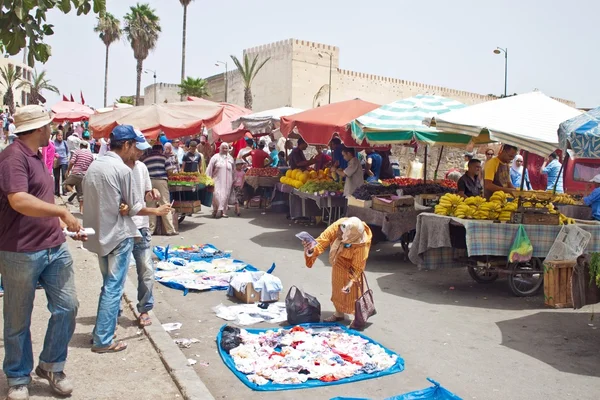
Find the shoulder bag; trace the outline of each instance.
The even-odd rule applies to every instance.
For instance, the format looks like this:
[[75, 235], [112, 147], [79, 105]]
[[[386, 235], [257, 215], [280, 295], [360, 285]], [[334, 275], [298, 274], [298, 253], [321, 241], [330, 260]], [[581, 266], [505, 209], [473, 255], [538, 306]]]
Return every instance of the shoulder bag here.
[[[368, 318], [376, 314], [377, 312], [374, 305], [373, 293], [368, 284], [365, 274], [363, 272], [362, 277], [362, 295], [356, 300], [355, 305], [355, 318], [353, 323], [358, 327], [363, 327], [366, 325]], [[367, 290], [365, 292], [365, 285]]]

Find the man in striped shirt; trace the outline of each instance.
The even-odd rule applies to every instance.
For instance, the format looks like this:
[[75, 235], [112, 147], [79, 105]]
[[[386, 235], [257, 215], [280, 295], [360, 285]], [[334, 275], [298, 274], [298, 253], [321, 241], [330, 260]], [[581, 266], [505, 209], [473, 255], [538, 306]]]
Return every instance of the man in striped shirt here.
[[[160, 199], [147, 202], [147, 207], [151, 208], [156, 207], [156, 203], [160, 206], [170, 203], [170, 195], [168, 185], [168, 178], [173, 172], [174, 166], [167, 162], [167, 158], [163, 153], [163, 149], [161, 144], [158, 143], [153, 146], [151, 151], [140, 159], [147, 167], [151, 180], [152, 188], [157, 190], [160, 195]], [[173, 216], [170, 211], [169, 214], [161, 218], [164, 230], [168, 237], [179, 234], [175, 230], [173, 222]], [[149, 224], [150, 234], [153, 234], [156, 228], [156, 216], [152, 215], [149, 218]]]
[[79, 202], [80, 211], [83, 212], [83, 188], [82, 181], [90, 165], [94, 160], [92, 153], [88, 150], [88, 142], [82, 141], [79, 149], [74, 151], [73, 156], [71, 157], [67, 171], [67, 178], [63, 183], [63, 192], [65, 191], [72, 192], [74, 185], [77, 194], [77, 198]]

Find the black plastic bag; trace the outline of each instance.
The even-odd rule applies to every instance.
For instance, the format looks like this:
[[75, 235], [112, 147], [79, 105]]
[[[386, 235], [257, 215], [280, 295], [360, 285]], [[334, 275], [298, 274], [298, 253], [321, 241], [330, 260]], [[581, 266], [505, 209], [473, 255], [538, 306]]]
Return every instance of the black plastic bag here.
[[321, 306], [318, 300], [313, 296], [303, 292], [293, 285], [287, 295], [285, 300], [288, 322], [293, 325], [304, 323], [311, 323], [320, 322], [321, 314]]
[[239, 337], [240, 329], [235, 327], [227, 326], [222, 331], [220, 344], [221, 348], [228, 354], [229, 354], [231, 350], [239, 346], [242, 342], [241, 338]]

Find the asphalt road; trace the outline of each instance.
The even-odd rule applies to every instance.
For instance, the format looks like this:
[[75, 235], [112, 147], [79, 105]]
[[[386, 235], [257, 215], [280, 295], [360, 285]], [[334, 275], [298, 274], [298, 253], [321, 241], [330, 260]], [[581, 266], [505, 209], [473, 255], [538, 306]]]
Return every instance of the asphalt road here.
[[[338, 396], [361, 397], [381, 399], [430, 386], [426, 378], [431, 377], [464, 399], [596, 399], [600, 386], [600, 333], [591, 306], [579, 311], [546, 309], [543, 304], [543, 295], [530, 298], [515, 298], [510, 292], [504, 279], [489, 285], [481, 285], [472, 281], [464, 268], [422, 272], [402, 258], [400, 245], [382, 243], [372, 247], [367, 267], [367, 276], [373, 290], [378, 313], [363, 333], [403, 356], [406, 370], [391, 376], [349, 384], [312, 389], [277, 392], [256, 392], [247, 388], [225, 366], [216, 351], [215, 336], [225, 321], [216, 317], [212, 309], [219, 304], [234, 304], [223, 292], [191, 293], [184, 297], [182, 292], [157, 284], [155, 311], [161, 322], [180, 322], [184, 325], [173, 337], [197, 338], [201, 342], [182, 350], [187, 357], [198, 360], [195, 369], [216, 399], [296, 399], [308, 396], [314, 399], [327, 399]], [[222, 250], [233, 250], [233, 256], [264, 270], [276, 263], [275, 275], [281, 278], [285, 287], [282, 300], [292, 284], [319, 298], [326, 318], [334, 310], [330, 300], [330, 267], [324, 254], [311, 270], [305, 267], [299, 240], [293, 235], [305, 229], [316, 237], [324, 227], [306, 226], [287, 221], [284, 214], [262, 214], [257, 210], [244, 210], [242, 217], [216, 220], [208, 217], [208, 209], [203, 214], [186, 219], [180, 226], [181, 236], [153, 238], [155, 245], [212, 243]], [[264, 323], [253, 327], [270, 327]]]

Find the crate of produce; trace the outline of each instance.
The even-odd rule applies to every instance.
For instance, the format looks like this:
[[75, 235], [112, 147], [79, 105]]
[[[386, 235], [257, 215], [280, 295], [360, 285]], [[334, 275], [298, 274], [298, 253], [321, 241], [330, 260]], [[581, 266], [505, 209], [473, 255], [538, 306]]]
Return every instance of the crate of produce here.
[[201, 211], [201, 200], [196, 200], [194, 201], [174, 201], [172, 208], [176, 210], [179, 214], [190, 214], [195, 213]]
[[512, 218], [512, 222], [515, 223], [527, 225], [559, 225], [560, 221], [560, 218], [558, 214], [543, 213], [531, 212], [514, 212]]
[[572, 297], [572, 276], [576, 261], [544, 261], [544, 291], [545, 305], [556, 308], [569, 308], [573, 306]]
[[372, 200], [362, 200], [358, 199], [353, 196], [349, 196], [347, 201], [347, 205], [349, 206], [353, 206], [363, 208], [371, 208], [373, 203]]
[[384, 195], [372, 196], [372, 207], [374, 210], [391, 213], [397, 212], [400, 208], [407, 207], [414, 207], [414, 197], [410, 196]]

